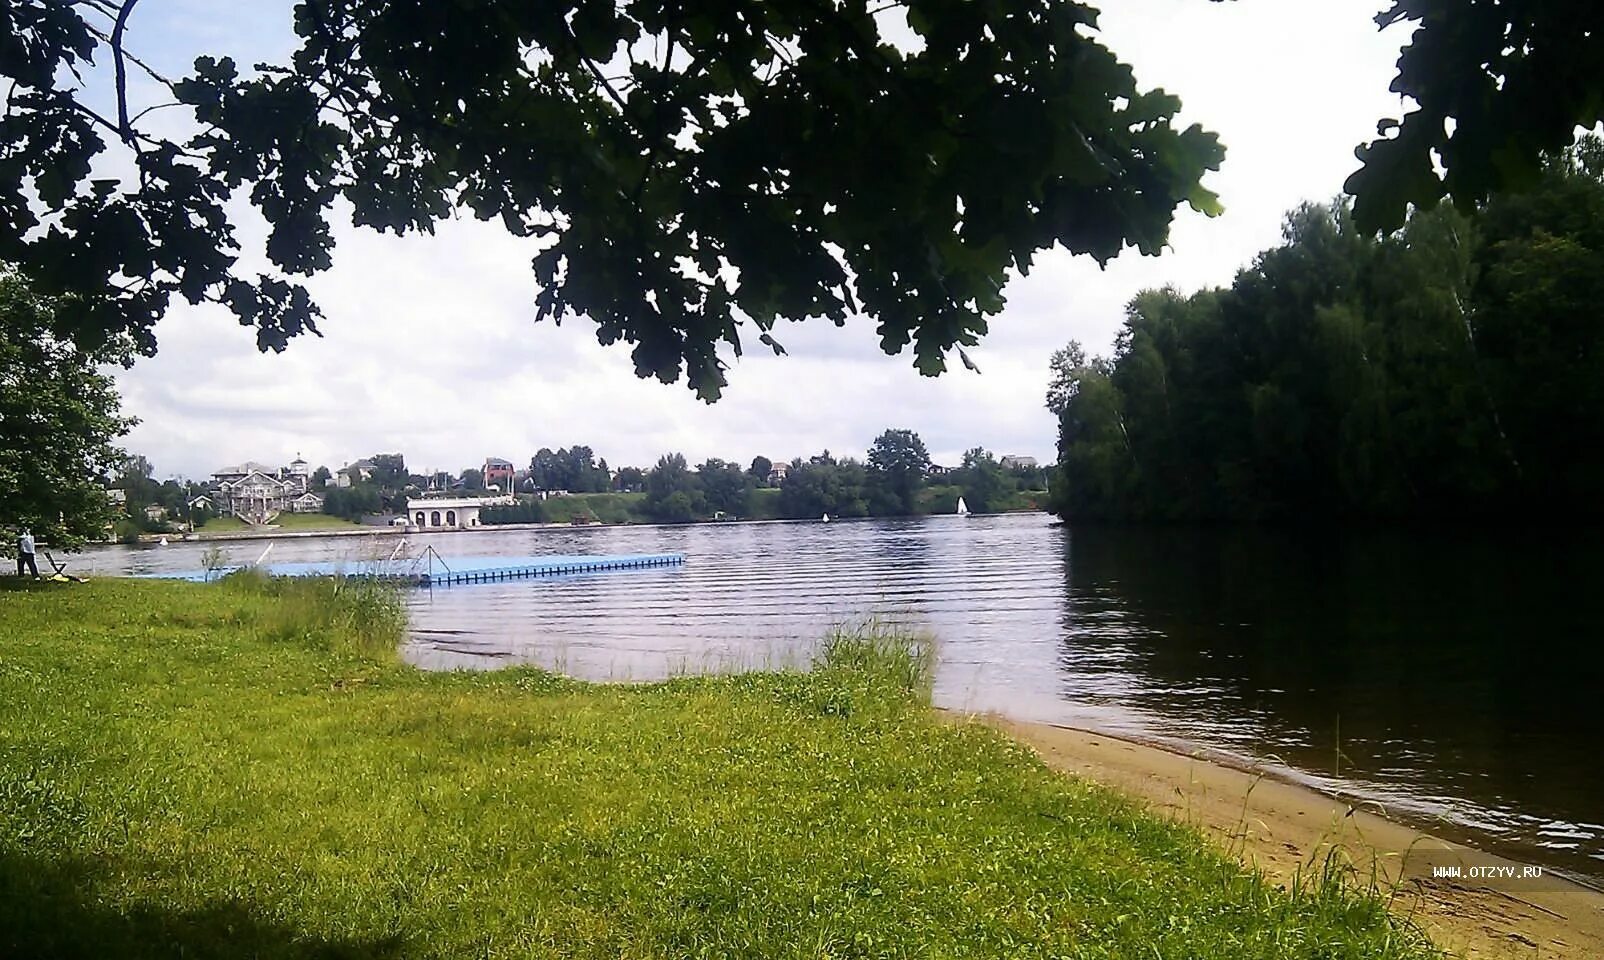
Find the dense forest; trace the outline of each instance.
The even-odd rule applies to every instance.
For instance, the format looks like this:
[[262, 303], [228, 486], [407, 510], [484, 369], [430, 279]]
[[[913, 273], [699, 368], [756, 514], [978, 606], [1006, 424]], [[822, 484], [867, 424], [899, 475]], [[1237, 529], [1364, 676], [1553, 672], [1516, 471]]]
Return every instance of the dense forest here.
[[1366, 520], [1604, 516], [1604, 218], [1604, 143], [1589, 137], [1550, 163], [1530, 190], [1495, 197], [1470, 214], [1446, 207], [1415, 213], [1401, 231], [1376, 240], [1355, 228], [1348, 204], [1304, 205], [1286, 218], [1283, 245], [1261, 254], [1229, 287], [1186, 296], [1170, 289], [1143, 292], [1130, 303], [1112, 358], [1090, 357], [1075, 342], [1056, 354], [1048, 405], [1060, 418], [1060, 459], [1051, 508], [1065, 518], [1111, 520]]

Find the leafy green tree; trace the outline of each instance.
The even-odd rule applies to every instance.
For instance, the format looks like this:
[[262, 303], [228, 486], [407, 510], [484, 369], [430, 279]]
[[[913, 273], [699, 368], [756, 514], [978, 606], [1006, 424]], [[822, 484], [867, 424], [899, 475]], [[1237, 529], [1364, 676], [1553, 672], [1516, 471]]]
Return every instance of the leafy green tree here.
[[993, 455], [982, 447], [976, 447], [965, 452], [956, 480], [960, 487], [967, 506], [974, 513], [996, 512], [1003, 498], [1010, 492], [1011, 486], [1005, 473]]
[[602, 492], [608, 489], [610, 482], [610, 472], [605, 466], [605, 460], [598, 464], [592, 449], [587, 446], [576, 445], [558, 452], [564, 462], [565, 479], [569, 485], [565, 488], [577, 492]]
[[123, 457], [119, 467], [119, 479], [126, 481], [149, 481], [153, 479], [154, 470], [149, 460], [144, 455], [134, 454], [128, 454]]
[[[376, 485], [369, 483], [359, 483], [346, 488], [332, 487], [325, 493], [323, 510], [325, 514], [358, 522], [363, 516], [381, 513], [385, 506], [384, 499]], [[406, 512], [402, 503], [402, 510], [397, 512]]]
[[1110, 380], [1111, 364], [1101, 357], [1089, 357], [1073, 343], [1048, 390], [1047, 404], [1059, 414], [1059, 471], [1062, 479], [1053, 489], [1049, 508], [1067, 518], [1118, 516], [1118, 496], [1130, 496], [1132, 479], [1129, 474], [1132, 463], [1119, 397]]
[[332, 479], [332, 474], [330, 470], [327, 466], [319, 466], [312, 474], [310, 479], [311, 489], [319, 491], [326, 489]]
[[746, 513], [748, 493], [756, 484], [739, 465], [712, 457], [697, 468], [697, 478], [704, 495], [707, 510], [732, 515], [742, 515]]
[[[1224, 156], [1214, 134], [1177, 124], [1178, 99], [1140, 87], [1132, 71], [1096, 40], [1096, 10], [1061, 0], [1004, 0], [958, 5], [912, 0], [899, 18], [860, 0], [564, 0], [528, 5], [305, 0], [295, 8], [299, 47], [288, 62], [243, 75], [233, 60], [197, 57], [192, 75], [173, 82], [147, 71], [128, 42], [141, 34], [134, 1], [16, 0], [0, 8], [0, 33], [25, 52], [2, 61], [13, 89], [1, 133], [15, 172], [0, 181], [0, 256], [17, 262], [42, 293], [72, 295], [60, 328], [83, 339], [129, 335], [146, 354], [156, 349], [152, 329], [172, 297], [225, 303], [269, 350], [315, 328], [322, 314], [295, 277], [326, 271], [332, 261], [331, 208], [349, 209], [356, 224], [399, 233], [428, 230], [462, 206], [518, 235], [545, 239], [534, 259], [538, 317], [588, 316], [603, 343], [629, 342], [639, 375], [688, 380], [703, 398], [716, 399], [726, 379], [719, 345], [738, 353], [753, 339], [782, 352], [772, 333], [777, 319], [875, 317], [888, 353], [912, 347], [920, 371], [939, 374], [948, 351], [975, 343], [999, 309], [1009, 271], [1028, 269], [1036, 252], [1056, 244], [1106, 261], [1128, 246], [1157, 255], [1180, 203], [1213, 213], [1218, 203], [1199, 182]], [[241, 269], [226, 203], [247, 197], [268, 220], [266, 253], [276, 272], [254, 276]], [[183, 124], [165, 111], [159, 126], [128, 100], [128, 71], [149, 73], [194, 117], [197, 135], [168, 140]], [[139, 164], [139, 178], [127, 184], [89, 179], [111, 149]], [[83, 66], [97, 57], [116, 66], [109, 90]], [[918, 40], [900, 48], [890, 38], [901, 20]]]
[[566, 478], [564, 461], [553, 449], [542, 447], [531, 459], [529, 469], [529, 478], [537, 490], [549, 490], [568, 489], [563, 485]]
[[1484, 379], [1499, 441], [1522, 497], [1536, 503], [1578, 509], [1594, 500], [1604, 476], [1604, 326], [1599, 319], [1604, 290], [1604, 170], [1592, 162], [1600, 141], [1591, 141], [1594, 152], [1573, 153], [1551, 162], [1540, 186], [1525, 193], [1494, 197], [1481, 217], [1476, 279], [1472, 289], [1474, 345], [1478, 374]]
[[767, 486], [769, 475], [773, 468], [773, 463], [769, 458], [760, 455], [754, 457], [748, 469], [748, 473], [758, 486]]
[[1046, 475], [1041, 467], [1017, 466], [1003, 472], [1011, 479], [1014, 490], [1033, 491], [1040, 491], [1045, 489]]
[[915, 499], [930, 468], [930, 459], [925, 446], [917, 433], [906, 429], [888, 429], [877, 438], [869, 451], [867, 465], [883, 483], [895, 501], [897, 511], [903, 514], [915, 513]]
[[405, 487], [411, 480], [403, 455], [399, 453], [392, 454], [376, 454], [368, 458], [372, 464], [372, 474], [369, 480], [385, 491], [396, 491]]
[[[92, 355], [50, 334], [56, 323], [54, 303], [31, 294], [23, 280], [12, 272], [0, 275], [0, 401], [0, 525], [6, 530], [29, 526], [38, 541], [60, 548], [75, 549], [89, 539], [103, 537], [113, 516], [104, 489], [110, 471], [124, 462], [124, 455], [114, 445], [134, 421], [121, 415], [114, 382], [97, 371], [97, 365], [116, 358], [109, 354]], [[14, 538], [8, 538], [7, 550], [14, 549]]]
[[647, 496], [644, 506], [647, 515], [662, 522], [687, 522], [705, 514], [707, 507], [700, 481], [681, 453], [663, 455], [645, 479]]
[[651, 515], [660, 522], [669, 523], [687, 523], [696, 520], [701, 512], [691, 494], [685, 490], [675, 490], [661, 500], [655, 501], [650, 505]]
[[832, 458], [814, 457], [807, 464], [799, 460], [792, 464], [780, 489], [778, 508], [780, 516], [791, 519], [816, 519], [826, 514], [838, 518], [853, 518], [873, 515], [872, 502], [874, 492], [869, 473], [862, 464], [850, 459], [836, 462]]
[[1060, 410], [1060, 455], [1052, 507], [1066, 517], [1153, 520], [1377, 520], [1435, 518], [1604, 518], [1594, 491], [1604, 480], [1604, 326], [1596, 321], [1604, 276], [1604, 144], [1588, 138], [1575, 149], [1549, 159], [1538, 183], [1526, 192], [1497, 195], [1472, 216], [1447, 208], [1416, 212], [1402, 231], [1378, 242], [1357, 225], [1345, 204], [1300, 208], [1289, 216], [1283, 245], [1266, 252], [1227, 289], [1183, 296], [1172, 290], [1148, 291], [1132, 301], [1111, 363], [1067, 353], [1047, 401]]
[[461, 475], [464, 491], [481, 491], [485, 489], [484, 476], [482, 470], [475, 468], [467, 468], [462, 471]]
[[594, 468], [594, 459], [589, 447], [574, 446], [569, 448], [561, 448], [557, 451], [561, 464], [560, 474], [562, 478], [561, 487], [574, 492], [586, 492], [586, 474]]
[[158, 502], [167, 512], [170, 517], [180, 517], [184, 515], [188, 497], [184, 486], [175, 478], [161, 482], [158, 493]]
[[799, 464], [788, 471], [786, 479], [780, 488], [778, 511], [781, 517], [789, 519], [816, 519], [830, 512], [840, 515], [834, 491], [827, 490], [825, 470], [814, 464]]
[[638, 492], [645, 489], [646, 479], [646, 472], [637, 467], [624, 467], [619, 469], [614, 485], [619, 492]]
[[603, 492], [609, 488], [611, 481], [610, 471], [605, 465], [605, 459], [598, 465], [591, 447], [580, 445], [556, 449], [541, 448], [530, 461], [530, 476], [538, 490], [562, 490], [572, 492]]
[[1359, 152], [1364, 166], [1350, 178], [1345, 188], [1357, 197], [1356, 214], [1364, 231], [1393, 231], [1404, 225], [1410, 204], [1427, 209], [1447, 194], [1466, 212], [1496, 193], [1535, 186], [1544, 171], [1545, 160], [1573, 144], [1578, 127], [1593, 129], [1604, 119], [1604, 61], [1600, 61], [1598, 39], [1604, 32], [1604, 8], [1593, 0], [1553, 0], [1541, 3], [1494, 3], [1477, 0], [1397, 0], [1376, 18], [1379, 25], [1414, 24], [1414, 38], [1401, 55], [1391, 90], [1416, 107], [1401, 120], [1384, 120], [1377, 126], [1380, 137]]
[[123, 456], [112, 472], [113, 486], [124, 492], [124, 514], [141, 530], [152, 529], [145, 508], [160, 503], [160, 485], [153, 477], [153, 468], [148, 459], [142, 455], [129, 454]]
[[1072, 339], [1066, 346], [1054, 352], [1049, 363], [1051, 377], [1046, 399], [1046, 406], [1054, 415], [1061, 416], [1073, 400], [1081, 379], [1077, 373], [1086, 367], [1087, 358], [1083, 345]]

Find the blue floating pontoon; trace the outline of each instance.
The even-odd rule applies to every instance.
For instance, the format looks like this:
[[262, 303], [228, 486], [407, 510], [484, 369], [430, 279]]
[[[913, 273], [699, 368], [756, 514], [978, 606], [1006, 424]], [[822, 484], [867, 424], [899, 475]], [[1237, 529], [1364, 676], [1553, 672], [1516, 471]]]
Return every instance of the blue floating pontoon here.
[[[423, 587], [531, 578], [677, 565], [686, 562], [684, 553], [650, 554], [569, 556], [422, 558], [370, 563], [332, 561], [264, 564], [255, 568], [270, 576], [298, 577], [339, 576], [367, 578]], [[149, 578], [180, 579], [200, 582], [242, 569], [239, 565], [215, 571], [184, 571], [144, 574]]]

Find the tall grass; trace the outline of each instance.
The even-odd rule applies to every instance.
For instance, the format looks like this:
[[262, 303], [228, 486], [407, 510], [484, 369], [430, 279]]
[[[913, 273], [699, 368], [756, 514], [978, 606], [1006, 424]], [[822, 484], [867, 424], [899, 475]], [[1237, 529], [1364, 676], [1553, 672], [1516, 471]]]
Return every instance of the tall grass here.
[[370, 576], [309, 577], [270, 577], [251, 569], [242, 569], [220, 579], [215, 587], [247, 601], [252, 624], [260, 637], [278, 642], [298, 642], [312, 648], [383, 659], [393, 658], [408, 624], [400, 586]]
[[861, 678], [883, 684], [911, 701], [928, 704], [934, 677], [935, 657], [934, 641], [930, 636], [870, 618], [863, 622], [839, 626], [827, 634], [812, 662], [812, 671], [827, 678], [837, 675]]

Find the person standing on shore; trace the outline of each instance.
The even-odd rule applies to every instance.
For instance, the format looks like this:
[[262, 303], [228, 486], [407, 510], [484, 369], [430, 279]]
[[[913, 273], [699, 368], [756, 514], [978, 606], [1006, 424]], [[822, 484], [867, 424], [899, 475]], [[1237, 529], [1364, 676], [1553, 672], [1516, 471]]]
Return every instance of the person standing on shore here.
[[35, 557], [36, 544], [30, 528], [24, 527], [18, 538], [17, 575], [22, 577], [25, 566], [35, 580], [39, 579], [39, 575]]

